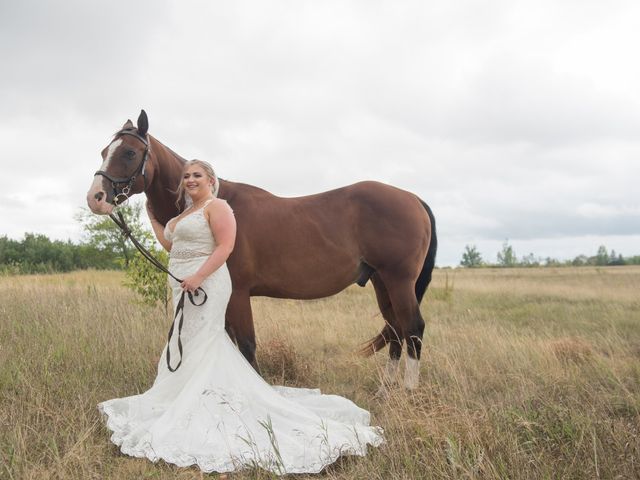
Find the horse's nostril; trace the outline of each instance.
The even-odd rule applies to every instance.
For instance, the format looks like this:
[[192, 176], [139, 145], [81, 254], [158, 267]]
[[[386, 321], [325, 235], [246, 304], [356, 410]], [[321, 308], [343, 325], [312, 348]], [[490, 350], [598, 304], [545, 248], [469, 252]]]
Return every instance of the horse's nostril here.
[[95, 194], [94, 197], [97, 201], [101, 201], [103, 199], [104, 193], [105, 192], [99, 192]]

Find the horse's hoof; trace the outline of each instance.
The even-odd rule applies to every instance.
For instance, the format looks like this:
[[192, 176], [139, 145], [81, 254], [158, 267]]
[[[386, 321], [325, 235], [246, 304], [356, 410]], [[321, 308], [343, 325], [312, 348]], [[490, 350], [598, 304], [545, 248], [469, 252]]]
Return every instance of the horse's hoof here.
[[418, 378], [414, 377], [408, 377], [410, 378], [405, 377], [404, 387], [406, 391], [411, 392], [417, 390], [419, 386], [419, 382]]
[[419, 360], [408, 358], [407, 360], [404, 379], [404, 384], [405, 388], [410, 391], [417, 389], [419, 384]]

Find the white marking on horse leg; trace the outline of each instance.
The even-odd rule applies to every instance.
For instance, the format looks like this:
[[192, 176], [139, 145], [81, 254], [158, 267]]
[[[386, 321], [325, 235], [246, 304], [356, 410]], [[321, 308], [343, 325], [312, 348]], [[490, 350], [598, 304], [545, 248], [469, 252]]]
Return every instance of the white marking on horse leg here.
[[386, 384], [393, 384], [397, 382], [397, 377], [399, 369], [399, 359], [388, 358], [383, 375], [383, 382]]
[[375, 398], [382, 400], [388, 399], [390, 395], [390, 388], [398, 383], [398, 378], [400, 359], [388, 358], [384, 371], [382, 373], [380, 386], [375, 395]]
[[398, 379], [397, 379], [399, 368], [400, 359], [388, 358], [385, 368], [381, 376], [381, 383], [374, 397], [380, 400], [385, 400], [389, 398], [390, 392], [390, 387], [396, 384]]
[[406, 359], [405, 372], [405, 388], [412, 390], [417, 389], [419, 382], [419, 360], [411, 358], [407, 355]]

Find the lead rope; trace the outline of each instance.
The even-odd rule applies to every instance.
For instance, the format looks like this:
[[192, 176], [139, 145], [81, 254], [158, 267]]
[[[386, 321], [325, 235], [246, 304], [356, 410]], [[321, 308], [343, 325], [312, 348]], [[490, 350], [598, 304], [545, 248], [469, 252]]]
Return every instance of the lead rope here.
[[[199, 286], [194, 293], [183, 291], [176, 307], [173, 321], [168, 336], [166, 356], [167, 366], [170, 372], [174, 372], [181, 366], [183, 355], [183, 348], [181, 340], [181, 335], [184, 318], [184, 314], [185, 292], [193, 306], [201, 306], [206, 302], [208, 297], [205, 291]], [[116, 217], [112, 212], [108, 215], [120, 229], [125, 237], [129, 239], [140, 253], [151, 263], [160, 270], [166, 273], [179, 283], [184, 281], [174, 275], [135, 238], [125, 221], [122, 214], [119, 210]], [[180, 360], [174, 369], [170, 362], [170, 341], [172, 337], [178, 314], [180, 315], [178, 326], [178, 337], [177, 342], [180, 356]], [[193, 298], [198, 296], [201, 291], [204, 297], [199, 304]]]

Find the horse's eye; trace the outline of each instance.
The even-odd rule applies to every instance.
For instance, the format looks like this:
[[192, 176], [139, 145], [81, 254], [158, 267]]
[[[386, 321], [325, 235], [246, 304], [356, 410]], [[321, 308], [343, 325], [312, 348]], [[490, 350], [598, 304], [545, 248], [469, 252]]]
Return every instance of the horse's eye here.
[[135, 151], [131, 150], [127, 150], [125, 154], [126, 154], [127, 157], [131, 159], [131, 158], [135, 157], [136, 154]]

